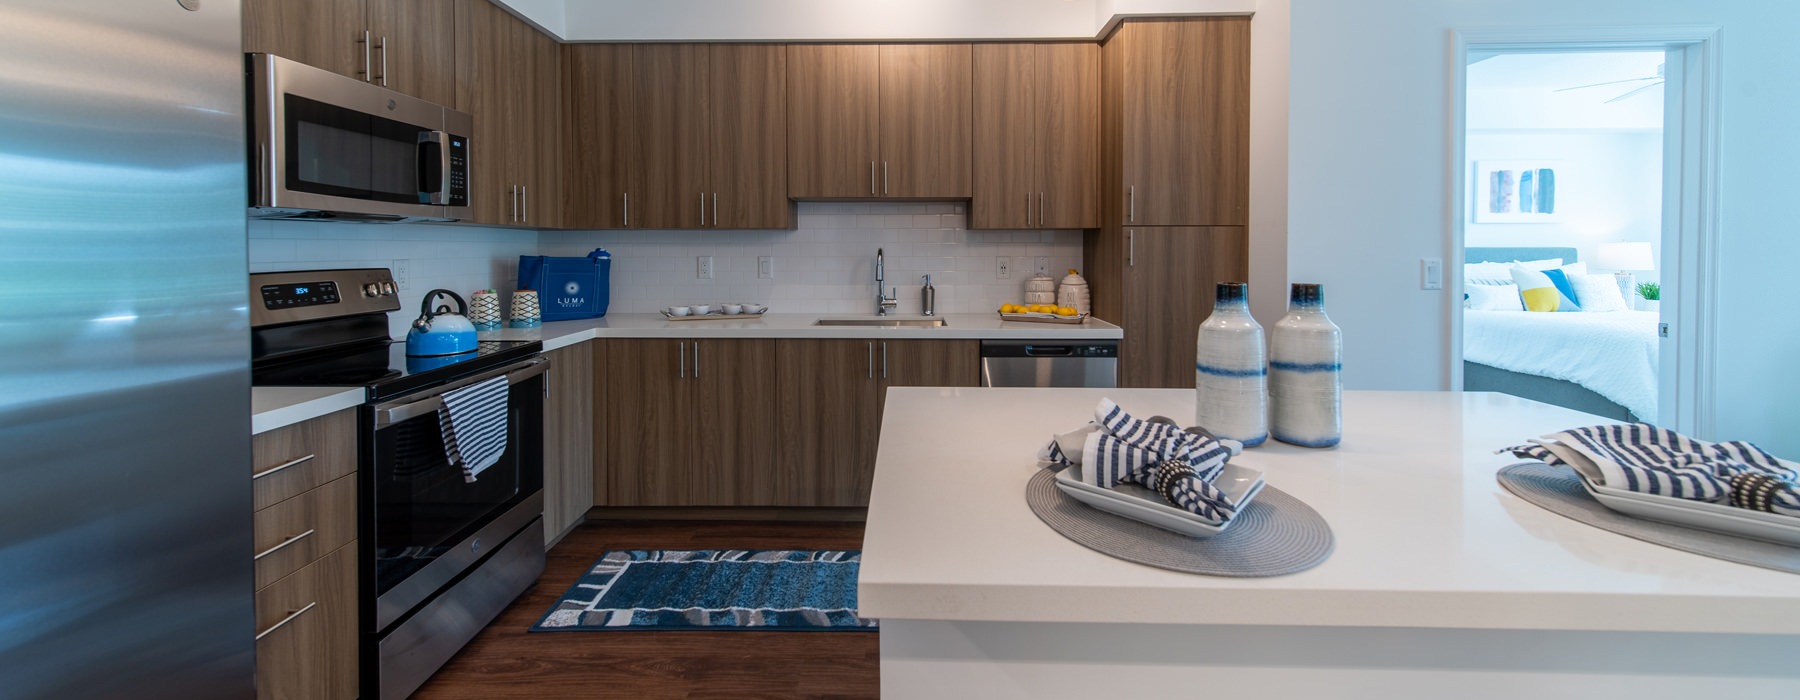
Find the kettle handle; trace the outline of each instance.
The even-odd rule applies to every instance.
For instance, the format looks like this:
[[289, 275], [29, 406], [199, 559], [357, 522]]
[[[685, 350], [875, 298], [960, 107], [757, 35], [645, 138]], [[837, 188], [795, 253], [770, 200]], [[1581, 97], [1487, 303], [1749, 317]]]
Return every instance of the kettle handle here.
[[432, 303], [439, 295], [447, 295], [457, 303], [459, 315], [468, 316], [469, 309], [466, 301], [454, 291], [446, 289], [434, 289], [424, 296], [421, 307], [421, 315], [414, 325], [428, 327], [430, 318], [441, 314], [432, 311]]

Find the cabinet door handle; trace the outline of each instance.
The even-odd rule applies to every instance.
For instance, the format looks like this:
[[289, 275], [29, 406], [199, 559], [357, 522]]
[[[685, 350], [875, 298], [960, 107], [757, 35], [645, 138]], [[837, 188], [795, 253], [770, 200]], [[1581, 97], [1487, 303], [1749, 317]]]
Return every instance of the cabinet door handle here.
[[706, 194], [703, 192], [699, 192], [699, 225], [703, 227], [706, 223]]
[[1134, 230], [1128, 230], [1128, 267], [1134, 267], [1134, 252], [1135, 248], [1134, 243]]
[[629, 227], [629, 195], [628, 192], [623, 193], [623, 227]]
[[679, 378], [686, 378], [686, 355], [687, 351], [685, 342], [678, 343], [678, 346]]
[[259, 560], [264, 557], [300, 541], [316, 533], [316, 529], [310, 529], [302, 533], [289, 538], [255, 555], [252, 560]]
[[700, 378], [700, 341], [695, 341], [692, 348], [693, 354], [693, 363], [694, 371], [693, 375], [695, 379]]
[[883, 353], [882, 374], [882, 379], [885, 380], [888, 378], [888, 354], [885, 340], [882, 344]]
[[882, 161], [882, 194], [885, 196], [889, 194], [889, 178], [888, 161]]
[[873, 380], [873, 342], [869, 342], [867, 345], [868, 351], [867, 365], [868, 371], [868, 378]]
[[379, 38], [379, 42], [377, 47], [380, 51], [382, 56], [381, 63], [382, 72], [380, 75], [380, 84], [384, 87], [388, 86], [387, 75], [388, 77], [388, 50], [386, 46], [386, 37], [384, 36]]
[[529, 202], [527, 186], [520, 184], [521, 216], [521, 223], [529, 223]]
[[1032, 228], [1032, 195], [1029, 191], [1027, 194], [1027, 228]]
[[1135, 186], [1131, 186], [1128, 190], [1128, 223], [1135, 223]]
[[873, 195], [876, 193], [876, 162], [872, 159], [869, 163], [870, 169], [870, 194]]
[[712, 211], [712, 225], [715, 227], [719, 226], [718, 209], [718, 201], [717, 192], [713, 192]]
[[508, 222], [517, 222], [517, 185], [509, 185], [509, 213]]
[[263, 471], [253, 474], [252, 479], [259, 479], [309, 461], [315, 458], [317, 454], [309, 454], [302, 457], [297, 458]]
[[312, 609], [318, 604], [314, 601], [296, 611], [291, 613], [267, 629], [256, 634], [254, 638], [257, 641], [279, 629]]
[[1041, 229], [1047, 227], [1047, 221], [1045, 213], [1045, 201], [1046, 197], [1044, 192], [1040, 192], [1038, 201], [1039, 207], [1038, 225]]
[[372, 57], [371, 32], [365, 29], [362, 39], [356, 43], [361, 43], [364, 47], [364, 63], [363, 70], [359, 72], [364, 76], [365, 82], [372, 82]]

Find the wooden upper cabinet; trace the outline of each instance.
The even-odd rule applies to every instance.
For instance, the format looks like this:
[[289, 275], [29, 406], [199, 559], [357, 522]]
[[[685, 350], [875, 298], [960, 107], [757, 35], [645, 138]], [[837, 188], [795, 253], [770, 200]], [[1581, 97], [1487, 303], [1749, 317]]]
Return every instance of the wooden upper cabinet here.
[[455, 5], [439, 0], [246, 0], [243, 6], [243, 35], [245, 51], [272, 53], [442, 104], [450, 104], [455, 98]]
[[1103, 51], [1108, 77], [1116, 79], [1117, 100], [1108, 99], [1106, 109], [1117, 111], [1108, 121], [1107, 138], [1116, 140], [1122, 191], [1107, 194], [1118, 199], [1124, 225], [1247, 225], [1248, 209], [1249, 20], [1245, 17], [1127, 20], [1106, 43]]
[[858, 198], [878, 196], [876, 165], [880, 159], [877, 116], [880, 79], [880, 47], [873, 45], [794, 44], [787, 47], [789, 76], [787, 94], [788, 195], [794, 198]]
[[528, 188], [522, 197], [521, 223], [536, 228], [556, 228], [564, 225], [563, 128], [563, 91], [561, 43], [527, 25], [520, 23], [525, 42], [530, 51], [531, 77], [528, 97], [522, 101], [530, 115], [531, 140], [521, 149], [529, 158], [518, 171], [523, 186]]
[[642, 228], [700, 229], [708, 210], [707, 154], [709, 147], [709, 47], [705, 44], [639, 44], [634, 49], [637, 137], [643, 150], [640, 162], [643, 170], [641, 206]]
[[915, 198], [969, 198], [972, 192], [970, 157], [972, 125], [972, 47], [968, 44], [908, 44], [880, 46], [880, 108], [881, 196]]
[[518, 53], [516, 19], [487, 0], [458, 0], [456, 82], [454, 108], [474, 116], [474, 127], [470, 147], [470, 180], [471, 220], [477, 223], [500, 225], [514, 224], [518, 217], [516, 163], [526, 158], [516, 150], [527, 136], [518, 125], [523, 97], [518, 78], [530, 63], [513, 60]]
[[791, 228], [793, 208], [787, 198], [787, 47], [768, 44], [715, 44], [710, 46], [710, 105], [713, 111], [709, 120], [710, 186], [708, 226], [728, 229]]
[[642, 152], [637, 135], [634, 47], [628, 44], [571, 44], [563, 47], [564, 69], [564, 141], [569, 156], [564, 163], [564, 226], [581, 229], [612, 229], [643, 226]]
[[1100, 115], [1099, 50], [1094, 44], [1061, 43], [1057, 44], [979, 44], [974, 46], [974, 182], [970, 213], [970, 228], [1097, 228], [1100, 224], [1097, 171], [1100, 165]]
[[972, 52], [969, 44], [912, 44], [904, 45], [790, 45], [788, 59], [790, 75], [788, 89], [789, 196], [799, 199], [830, 199], [883, 197], [948, 199], [969, 197], [972, 190], [970, 160], [972, 125]]

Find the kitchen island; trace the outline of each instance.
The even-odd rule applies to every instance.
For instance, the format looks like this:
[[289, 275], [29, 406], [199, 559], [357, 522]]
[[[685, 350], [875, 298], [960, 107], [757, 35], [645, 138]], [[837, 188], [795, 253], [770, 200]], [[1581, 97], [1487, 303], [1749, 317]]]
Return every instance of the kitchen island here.
[[1334, 528], [1336, 552], [1318, 568], [1286, 577], [1239, 579], [1183, 574], [1113, 559], [1063, 538], [1034, 517], [1022, 496], [1043, 442], [1090, 420], [1095, 403], [1107, 396], [1140, 418], [1158, 414], [1191, 422], [1193, 391], [1152, 389], [987, 389], [895, 388], [887, 395], [858, 591], [861, 614], [882, 620], [882, 694], [895, 698], [1296, 697], [1791, 697], [1800, 662], [1800, 576], [1720, 561], [1627, 538], [1567, 519], [1520, 500], [1495, 482], [1495, 470], [1519, 460], [1494, 450], [1558, 430], [1606, 420], [1501, 394], [1437, 392], [1347, 392], [1343, 444], [1317, 451], [1271, 442], [1232, 460], [1315, 508]]

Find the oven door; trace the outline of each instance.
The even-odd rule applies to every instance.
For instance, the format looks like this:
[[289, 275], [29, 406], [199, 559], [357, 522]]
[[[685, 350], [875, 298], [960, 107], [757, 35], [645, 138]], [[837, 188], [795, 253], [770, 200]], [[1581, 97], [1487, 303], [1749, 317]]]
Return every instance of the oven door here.
[[[422, 604], [541, 515], [543, 478], [543, 395], [548, 358], [537, 358], [369, 407], [370, 436], [362, 480], [361, 516], [365, 574], [363, 578], [374, 602], [372, 631], [379, 633]], [[509, 376], [507, 447], [499, 461], [468, 482], [446, 456], [437, 410], [444, 392], [500, 374]]]

